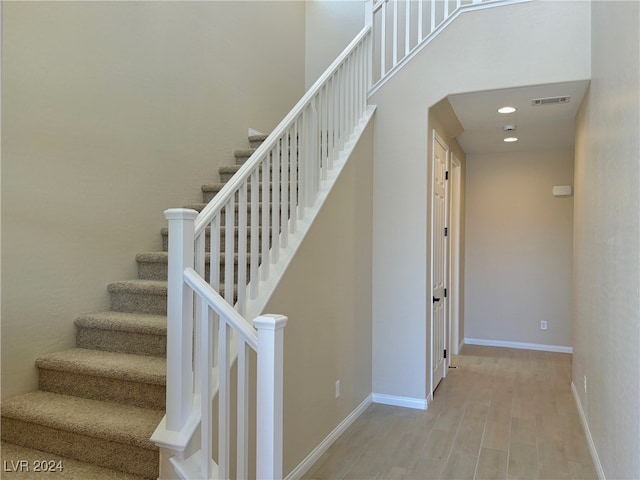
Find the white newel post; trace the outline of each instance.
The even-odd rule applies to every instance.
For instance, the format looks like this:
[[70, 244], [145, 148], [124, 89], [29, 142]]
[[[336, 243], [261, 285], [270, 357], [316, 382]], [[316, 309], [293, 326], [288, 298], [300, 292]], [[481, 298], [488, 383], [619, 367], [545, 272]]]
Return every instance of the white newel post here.
[[288, 319], [284, 316], [278, 315], [263, 315], [252, 321], [258, 332], [257, 375], [257, 427], [256, 432], [257, 438], [256, 479], [261, 480], [277, 480], [283, 478], [283, 364], [284, 330]]
[[365, 12], [364, 25], [367, 26], [373, 26], [373, 8], [374, 0], [364, 0], [365, 4]]
[[193, 292], [185, 285], [183, 276], [185, 268], [194, 266], [194, 221], [198, 212], [188, 209], [169, 209], [164, 212], [167, 220], [169, 233], [168, 242], [168, 285], [167, 308], [167, 368], [166, 391], [166, 425], [168, 430], [179, 431], [183, 428], [192, 409], [193, 393], [193, 360], [192, 356], [193, 328]]

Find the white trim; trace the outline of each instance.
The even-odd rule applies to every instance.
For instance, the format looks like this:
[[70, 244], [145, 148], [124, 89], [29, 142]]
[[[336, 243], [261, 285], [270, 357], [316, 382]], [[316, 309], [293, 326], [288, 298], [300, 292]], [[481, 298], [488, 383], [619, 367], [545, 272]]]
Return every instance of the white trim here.
[[464, 337], [464, 344], [510, 348], [542, 351], [564, 353], [573, 353], [573, 349], [571, 346], [549, 345], [518, 342], [494, 340], [468, 338]]
[[372, 393], [373, 403], [375, 403], [396, 406], [423, 410], [427, 410], [429, 402], [428, 399], [424, 399], [408, 397], [403, 397], [391, 395]]
[[285, 480], [297, 480], [301, 478], [320, 458], [329, 448], [353, 423], [372, 403], [372, 393], [367, 398], [350, 413], [324, 440], [290, 473], [285, 478]]
[[573, 381], [572, 380], [571, 387], [572, 391], [581, 422], [587, 441], [592, 460], [594, 464], [599, 480], [607, 480], [595, 446], [588, 424], [585, 412], [582, 406], [578, 392]]

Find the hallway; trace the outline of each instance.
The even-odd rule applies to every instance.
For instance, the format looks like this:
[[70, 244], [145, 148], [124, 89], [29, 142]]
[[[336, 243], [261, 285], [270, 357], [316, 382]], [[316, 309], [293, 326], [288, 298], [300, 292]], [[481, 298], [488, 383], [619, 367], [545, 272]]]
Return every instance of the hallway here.
[[437, 389], [434, 400], [427, 411], [423, 411], [373, 404], [334, 444], [303, 478], [310, 479], [521, 479], [597, 479], [571, 390], [571, 355], [567, 354], [464, 345], [460, 355], [452, 358], [452, 365], [459, 368], [448, 370], [448, 376]]

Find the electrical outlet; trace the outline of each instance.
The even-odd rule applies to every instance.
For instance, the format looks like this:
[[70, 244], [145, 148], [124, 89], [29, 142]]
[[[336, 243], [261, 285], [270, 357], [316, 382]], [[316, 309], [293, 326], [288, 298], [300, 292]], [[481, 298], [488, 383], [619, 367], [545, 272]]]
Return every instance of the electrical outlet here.
[[540, 324], [540, 329], [543, 330], [547, 330], [547, 321], [541, 321]]
[[583, 383], [584, 393], [586, 396], [587, 392], [587, 379], [586, 374], [583, 378]]
[[340, 380], [337, 380], [335, 384], [335, 398], [337, 399], [340, 395]]

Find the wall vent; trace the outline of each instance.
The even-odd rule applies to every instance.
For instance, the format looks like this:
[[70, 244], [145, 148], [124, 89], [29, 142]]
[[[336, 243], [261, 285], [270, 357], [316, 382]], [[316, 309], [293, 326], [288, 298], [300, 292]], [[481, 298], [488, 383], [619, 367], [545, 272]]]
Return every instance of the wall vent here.
[[553, 104], [560, 104], [569, 103], [571, 96], [560, 96], [558, 97], [548, 97], [544, 98], [532, 99], [532, 106], [539, 106]]

